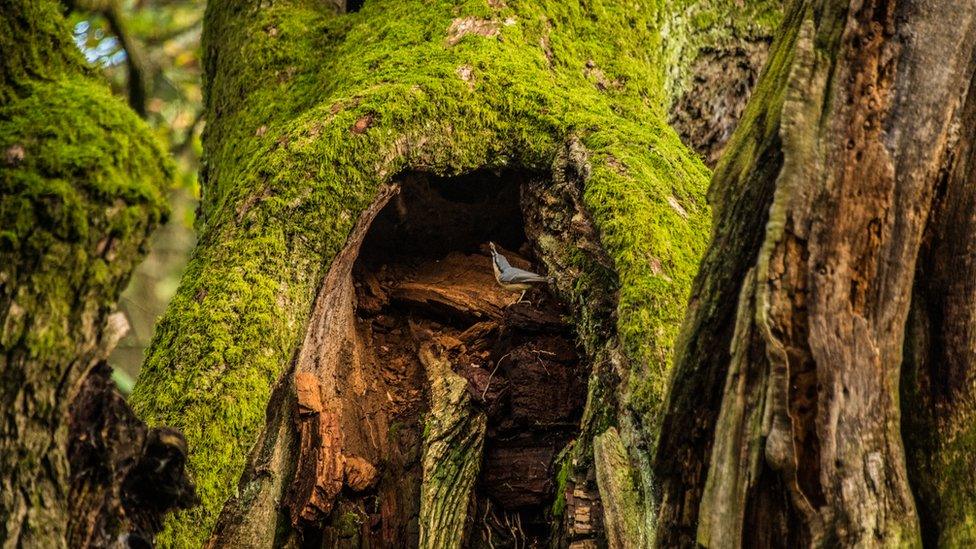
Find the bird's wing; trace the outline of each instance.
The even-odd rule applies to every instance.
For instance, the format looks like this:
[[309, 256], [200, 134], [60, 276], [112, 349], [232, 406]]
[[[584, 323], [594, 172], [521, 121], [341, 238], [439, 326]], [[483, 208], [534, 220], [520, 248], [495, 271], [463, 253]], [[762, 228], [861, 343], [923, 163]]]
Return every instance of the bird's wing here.
[[545, 282], [548, 280], [546, 277], [524, 270], [513, 267], [511, 267], [501, 272], [499, 276], [500, 282], [507, 283], [522, 283]]
[[493, 261], [497, 264], [498, 268], [503, 271], [507, 269], [513, 268], [508, 261], [503, 255], [495, 253], [493, 257]]

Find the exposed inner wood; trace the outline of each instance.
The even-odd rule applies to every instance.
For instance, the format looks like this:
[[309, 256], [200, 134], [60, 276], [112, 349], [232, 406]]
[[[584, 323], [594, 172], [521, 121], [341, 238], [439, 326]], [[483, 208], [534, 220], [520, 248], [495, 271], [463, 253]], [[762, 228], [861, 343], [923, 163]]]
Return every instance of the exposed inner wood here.
[[[898, 396], [905, 324], [921, 235], [953, 133], [950, 123], [972, 78], [974, 25], [970, 7], [949, 1], [923, 10], [909, 3], [868, 1], [847, 6], [831, 5], [815, 17], [805, 10], [788, 14], [780, 45], [790, 51], [790, 76], [766, 72], [782, 84], [783, 105], [762, 104], [780, 139], [766, 143], [783, 154], [767, 219], [748, 228], [735, 219], [760, 219], [737, 211], [742, 206], [731, 193], [766, 193], [770, 166], [754, 162], [743, 177], [736, 158], [722, 163], [713, 181], [713, 196], [724, 193], [725, 210], [717, 209], [716, 237], [698, 275], [678, 358], [657, 468], [663, 490], [657, 544], [664, 546], [921, 546], [920, 530], [898, 427], [902, 408]], [[731, 324], [722, 304], [730, 301], [732, 286], [722, 276], [743, 264], [742, 257], [756, 261], [741, 279], [738, 308], [727, 356], [714, 351]], [[716, 253], [727, 253], [729, 238], [746, 243], [759, 227], [765, 232], [758, 255], [740, 245], [741, 257], [717, 261]], [[720, 412], [715, 418], [713, 435], [701, 436], [713, 408], [712, 389], [724, 379]], [[933, 40], [908, 40], [926, 28], [948, 28]], [[709, 470], [703, 487], [701, 471]]]
[[[254, 450], [238, 496], [226, 506], [212, 543], [294, 542], [314, 546], [435, 546], [539, 544], [548, 540], [557, 455], [578, 432], [589, 370], [579, 357], [566, 310], [543, 287], [530, 291], [523, 302], [495, 282], [487, 249], [489, 239], [519, 268], [540, 269], [518, 253], [527, 251], [518, 190], [529, 174], [480, 172], [452, 179], [407, 173], [400, 188], [391, 188], [360, 220], [343, 252], [334, 260], [322, 286], [292, 372], [283, 379], [269, 406], [269, 424]], [[269, 504], [280, 497], [282, 512]]]

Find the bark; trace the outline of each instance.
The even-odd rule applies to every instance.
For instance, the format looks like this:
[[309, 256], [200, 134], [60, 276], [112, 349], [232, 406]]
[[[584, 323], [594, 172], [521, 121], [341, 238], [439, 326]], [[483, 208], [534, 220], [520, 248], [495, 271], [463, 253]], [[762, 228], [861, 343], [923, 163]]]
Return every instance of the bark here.
[[760, 73], [766, 62], [773, 36], [781, 18], [783, 2], [724, 3], [720, 2], [694, 2], [678, 10], [665, 24], [685, 30], [677, 35], [686, 37], [684, 41], [669, 36], [668, 44], [676, 59], [669, 66], [674, 75], [671, 86], [675, 88], [669, 121], [685, 143], [694, 148], [709, 167], [714, 169], [741, 117]]
[[71, 403], [68, 454], [71, 474], [70, 484], [67, 546], [72, 547], [108, 547], [122, 540], [129, 546], [151, 545], [167, 512], [177, 508], [189, 508], [197, 503], [195, 491], [184, 471], [187, 449], [185, 440], [181, 433], [167, 428], [148, 429], [134, 414], [111, 379], [111, 368], [102, 362], [86, 377], [78, 394]]
[[631, 548], [647, 547], [651, 542], [640, 521], [641, 513], [639, 509], [640, 498], [633, 485], [632, 479], [633, 471], [624, 446], [615, 428], [611, 428], [594, 438], [594, 459], [598, 486], [602, 488], [601, 499], [604, 509], [604, 525], [606, 529], [608, 545], [612, 547]]
[[906, 345], [902, 384], [902, 401], [910, 412], [903, 416], [903, 429], [910, 475], [915, 490], [925, 546], [954, 547], [976, 544], [973, 516], [976, 511], [976, 467], [971, 440], [974, 417], [973, 366], [976, 362], [973, 355], [975, 266], [973, 260], [975, 202], [971, 183], [976, 180], [976, 137], [972, 130], [976, 125], [976, 87], [971, 80], [965, 105], [950, 127], [950, 141], [935, 191], [935, 197], [916, 269], [911, 311], [906, 329]]
[[[172, 521], [163, 539], [174, 545], [229, 544], [267, 545], [301, 538], [309, 543], [436, 543], [445, 532], [421, 533], [436, 520], [470, 536], [536, 542], [554, 529], [562, 542], [594, 543], [603, 538], [601, 492], [638, 500], [626, 520], [650, 539], [655, 505], [649, 461], [656, 439], [671, 350], [709, 218], [703, 199], [707, 171], [667, 124], [668, 110], [692, 70], [667, 66], [675, 59], [694, 61], [707, 39], [685, 40], [698, 30], [674, 23], [666, 44], [661, 21], [679, 18], [669, 7], [612, 2], [513, 4], [493, 1], [451, 6], [377, 0], [345, 13], [328, 3], [295, 1], [263, 5], [213, 1], [208, 6], [204, 37], [207, 115], [199, 243], [175, 298], [159, 325], [133, 397], [137, 410], [153, 423], [175, 424], [186, 432], [203, 506]], [[454, 372], [466, 378], [473, 398], [454, 418], [465, 426], [456, 462], [420, 464], [440, 452], [436, 419], [428, 375], [441, 360], [418, 358], [427, 338], [441, 343]], [[495, 239], [555, 279], [552, 296], [542, 291], [528, 308], [504, 309], [478, 246]], [[593, 438], [615, 426], [635, 474], [600, 488], [594, 467]], [[344, 464], [362, 458], [378, 474], [375, 484], [353, 490]], [[776, 2], [714, 2], [704, 10], [717, 20]], [[476, 476], [470, 510], [447, 515], [444, 494], [462, 499], [472, 475]], [[488, 415], [480, 472], [472, 469], [481, 413]], [[404, 310], [421, 319], [421, 332], [412, 331]], [[456, 271], [450, 257], [463, 257], [470, 266]], [[571, 336], [555, 310], [572, 318]], [[404, 280], [384, 278], [381, 264]]]
[[[279, 392], [269, 405], [269, 421], [246, 470], [238, 495], [225, 507], [210, 543], [215, 546], [246, 544], [264, 546], [289, 542], [394, 546], [460, 546], [471, 534], [472, 519], [480, 506], [507, 525], [522, 523], [520, 508], [537, 507], [551, 492], [549, 466], [582, 408], [583, 384], [572, 381], [578, 361], [572, 341], [561, 335], [567, 328], [557, 315], [539, 308], [511, 307], [516, 298], [493, 284], [486, 256], [453, 254], [420, 266], [408, 256], [395, 261], [395, 249], [412, 241], [430, 220], [399, 216], [401, 211], [425, 211], [432, 200], [442, 218], [452, 219], [456, 213], [416, 177], [383, 193], [361, 217], [346, 248], [334, 261], [321, 289], [294, 372], [287, 373], [286, 392]], [[525, 525], [492, 536], [532, 536]], [[396, 193], [395, 208], [382, 208]], [[474, 217], [477, 206], [468, 206], [466, 215]], [[283, 480], [278, 480], [281, 468], [289, 471]], [[528, 267], [509, 251], [511, 260]], [[273, 502], [282, 500], [285, 514]], [[497, 509], [488, 511], [488, 497]]]
[[481, 463], [486, 425], [485, 414], [471, 409], [466, 379], [453, 371], [450, 362], [439, 356], [433, 345], [427, 344], [420, 349], [420, 357], [428, 373], [431, 391], [431, 411], [427, 414], [431, 432], [427, 435], [423, 458], [423, 478], [421, 486], [419, 547], [440, 548], [461, 547], [466, 539], [465, 530], [468, 520], [468, 509], [472, 503], [473, 491]]
[[[0, 354], [0, 545], [58, 547], [66, 545], [70, 518], [78, 518], [69, 496], [68, 429], [69, 407], [89, 371], [106, 358], [126, 328], [123, 318], [113, 313], [116, 300], [142, 253], [149, 234], [167, 215], [163, 191], [172, 172], [150, 131], [91, 76], [70, 39], [70, 32], [55, 3], [8, 0], [0, 3], [4, 15], [0, 30], [0, 149], [3, 153], [0, 185], [0, 323], [3, 327]], [[109, 528], [112, 540], [122, 532]]]
[[959, 116], [974, 69], [974, 7], [951, 2], [920, 5], [908, 2], [799, 2], [788, 15], [745, 117], [712, 181], [716, 217], [714, 236], [698, 276], [677, 357], [676, 370], [655, 467], [663, 482], [658, 542], [663, 545], [920, 545], [920, 533], [901, 440], [898, 389], [905, 325], [920, 244], [941, 170], [953, 148], [952, 121]]

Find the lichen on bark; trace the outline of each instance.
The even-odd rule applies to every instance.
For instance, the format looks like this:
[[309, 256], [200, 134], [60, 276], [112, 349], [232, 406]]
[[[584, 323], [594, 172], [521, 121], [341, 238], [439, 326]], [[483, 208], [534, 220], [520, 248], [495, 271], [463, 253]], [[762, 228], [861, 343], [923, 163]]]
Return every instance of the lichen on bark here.
[[467, 514], [481, 462], [486, 425], [485, 413], [473, 409], [465, 378], [452, 371], [450, 362], [441, 355], [435, 344], [427, 343], [420, 350], [420, 357], [426, 368], [430, 379], [431, 407], [425, 420], [423, 462], [424, 477], [421, 489], [420, 514], [420, 536], [419, 547], [432, 549], [462, 547], [465, 539], [465, 528], [468, 521]]

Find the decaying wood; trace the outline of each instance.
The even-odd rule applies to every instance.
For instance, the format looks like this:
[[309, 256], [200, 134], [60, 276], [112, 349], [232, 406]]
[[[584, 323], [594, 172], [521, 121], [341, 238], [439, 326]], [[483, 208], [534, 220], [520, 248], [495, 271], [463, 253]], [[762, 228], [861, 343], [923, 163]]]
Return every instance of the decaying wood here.
[[486, 427], [486, 417], [484, 413], [473, 408], [467, 381], [452, 370], [452, 366], [434, 340], [420, 343], [419, 356], [426, 370], [430, 386], [430, 409], [426, 415], [423, 457], [423, 481], [421, 490], [419, 547], [435, 549], [462, 548], [466, 539], [465, 530], [469, 522], [469, 509], [472, 505], [473, 491], [481, 464]]
[[[76, 421], [78, 429], [97, 429], [87, 437], [96, 448], [81, 448], [68, 436], [72, 404], [94, 368], [101, 366], [129, 326], [121, 313], [111, 313], [104, 300], [116, 298], [100, 284], [65, 288], [81, 305], [64, 318], [60, 316], [65, 303], [62, 296], [43, 293], [33, 277], [51, 284], [68, 283], [59, 279], [59, 273], [73, 265], [58, 255], [45, 255], [43, 259], [32, 258], [6, 263], [0, 275], [0, 314], [4, 335], [0, 351], [0, 472], [0, 540], [11, 546], [60, 546], [74, 539], [102, 541], [116, 537], [128, 527], [150, 540], [155, 532], [150, 520], [119, 525], [114, 520], [122, 508], [115, 503], [123, 489], [118, 483], [131, 473], [125, 446], [128, 424], [135, 421], [124, 402], [112, 413], [126, 416], [120, 426], [93, 410], [89, 423]], [[29, 352], [33, 341], [47, 330], [47, 322], [63, 322], [71, 324], [58, 343], [61, 355], [44, 358]], [[75, 476], [68, 454], [70, 443], [76, 451], [75, 455], [82, 463], [116, 454], [117, 461], [92, 465], [83, 471], [101, 476], [90, 478]], [[144, 234], [119, 244], [128, 260], [135, 260], [135, 248], [148, 236]], [[159, 513], [158, 521], [167, 507], [140, 510], [130, 505], [129, 512]], [[94, 267], [87, 263], [75, 266], [83, 273]], [[69, 501], [69, 492], [86, 498], [77, 502]], [[142, 444], [131, 450], [136, 458], [142, 454]], [[30, 308], [20, 307], [17, 298], [33, 304]], [[97, 426], [118, 432], [102, 432]], [[87, 258], [80, 250], [75, 256]]]
[[111, 367], [101, 362], [87, 377], [71, 406], [68, 455], [71, 473], [69, 499], [70, 503], [67, 545], [71, 547], [108, 547], [120, 540], [133, 547], [151, 544], [155, 536], [161, 529], [164, 515], [174, 509], [186, 509], [198, 502], [195, 491], [184, 470], [187, 450], [185, 439], [179, 432], [166, 428], [149, 428], [137, 418], [111, 379]]
[[[787, 28], [771, 57], [789, 61], [789, 74], [772, 69], [764, 76], [785, 100], [763, 104], [782, 142], [763, 141], [783, 154], [758, 256], [745, 254], [763, 216], [757, 215], [746, 224], [728, 220], [738, 202], [719, 207], [714, 249], [741, 228], [744, 241], [723, 251], [744, 254], [731, 262], [749, 266], [738, 285], [715, 287], [717, 261], [706, 260], [699, 275], [677, 367], [664, 444], [658, 450], [658, 468], [665, 480], [658, 542], [665, 545], [738, 546], [744, 544], [843, 546], [918, 545], [919, 530], [901, 442], [898, 390], [904, 328], [922, 232], [950, 140], [950, 122], [960, 109], [973, 72], [976, 43], [976, 7], [947, 1], [926, 4], [877, 1], [843, 5], [837, 2], [804, 2], [787, 16]], [[770, 186], [769, 167], [750, 163], [751, 178], [741, 178], [733, 157], [716, 172], [717, 194], [733, 192], [738, 184], [762, 197]], [[693, 439], [678, 429], [699, 411], [689, 390], [697, 383], [700, 394], [722, 394], [715, 422], [695, 425]], [[732, 289], [740, 291], [733, 336], [713, 323], [720, 314], [728, 321], [729, 311], [708, 305], [730, 297]], [[729, 355], [700, 347], [702, 340], [727, 338]], [[763, 135], [757, 128], [742, 128], [743, 140]]]
[[640, 500], [632, 480], [633, 471], [625, 448], [616, 429], [612, 427], [594, 439], [594, 463], [604, 511], [604, 524], [609, 547], [616, 549], [636, 549], [648, 546], [650, 542], [641, 522]]
[[[401, 217], [403, 211], [423, 211], [410, 199], [377, 215], [392, 195], [392, 191], [379, 198], [362, 217], [322, 283], [302, 345], [289, 372], [277, 386], [268, 408], [268, 425], [254, 449], [237, 496], [224, 509], [210, 545], [244, 544], [257, 546], [286, 543], [395, 546], [461, 546], [477, 511], [490, 500], [501, 523], [520, 526], [514, 530], [494, 533], [495, 539], [540, 540], [541, 521], [554, 495], [555, 457], [576, 433], [585, 393], [585, 378], [573, 338], [557, 302], [540, 290], [529, 294], [534, 303], [515, 304], [519, 294], [504, 291], [494, 280], [488, 254], [452, 251], [439, 258], [385, 248], [388, 228], [429, 231], [435, 228], [426, 215], [416, 227]], [[410, 188], [406, 196], [429, 201], [430, 188]], [[512, 263], [531, 268], [516, 252], [506, 250]], [[380, 227], [379, 237], [371, 232], [371, 224]]]
[[342, 434], [337, 413], [325, 407], [321, 399], [321, 388], [315, 376], [307, 372], [298, 372], [295, 376], [295, 389], [297, 396], [297, 422], [299, 446], [297, 452], [300, 457], [287, 502], [293, 526], [300, 527], [303, 522], [312, 523], [323, 520], [331, 511], [335, 500], [344, 485], [345, 458], [341, 448]]
[[[581, 300], [571, 302], [573, 314], [587, 321], [574, 323], [578, 338], [591, 344], [584, 350], [590, 369], [591, 388], [599, 387], [597, 393], [588, 395], [590, 412], [582, 418], [580, 428], [582, 443], [574, 445], [569, 460], [570, 468], [563, 496], [566, 504], [556, 537], [564, 544], [586, 547], [603, 539], [603, 515], [590, 446], [586, 441], [599, 434], [600, 425], [608, 414], [617, 414], [619, 378], [628, 367], [617, 347], [616, 326], [616, 305], [618, 300], [612, 284], [593, 283], [594, 273], [611, 281], [616, 277], [612, 261], [604, 250], [590, 215], [583, 203], [583, 186], [591, 171], [587, 150], [577, 138], [570, 137], [553, 160], [551, 181], [532, 182], [522, 187], [521, 197], [526, 233], [555, 282], [556, 289], [560, 296], [581, 295]], [[632, 445], [633, 450], [644, 455], [635, 459], [646, 459], [646, 440]], [[645, 507], [645, 523], [650, 525], [653, 518], [652, 505]], [[634, 442], [642, 436], [630, 428], [628, 434]], [[648, 475], [642, 484], [649, 492], [653, 485]], [[637, 469], [650, 475], [649, 465]], [[583, 264], [587, 265], [590, 274], [584, 277]], [[623, 429], [629, 425], [624, 411]]]
[[[344, 248], [333, 261], [317, 296], [305, 339], [293, 366], [277, 385], [268, 406], [268, 421], [253, 450], [241, 479], [239, 494], [227, 502], [208, 545], [213, 547], [242, 545], [253, 546], [270, 546], [283, 542], [278, 536], [303, 520], [316, 522], [332, 510], [335, 497], [342, 485], [346, 454], [368, 461], [371, 456], [345, 451], [341, 411], [336, 396], [338, 357], [356, 344], [352, 271], [361, 244], [374, 218], [400, 189], [392, 185], [381, 191], [372, 205], [361, 214]], [[358, 411], [350, 411], [355, 429], [376, 428], [376, 424], [360, 425]], [[299, 379], [303, 384], [301, 397], [307, 406], [304, 410], [299, 406]], [[315, 491], [318, 485], [325, 487], [325, 497], [319, 497]], [[327, 369], [324, 373], [315, 371], [318, 364]], [[350, 405], [359, 404], [357, 399], [347, 399]], [[282, 512], [281, 506], [291, 510], [291, 515]], [[351, 360], [343, 363], [355, 367]], [[362, 385], [357, 392], [362, 395]]]
[[575, 476], [567, 481], [564, 497], [566, 498], [565, 520], [566, 524], [562, 536], [567, 542], [568, 549], [594, 549], [598, 548], [605, 535], [604, 522], [604, 512], [601, 497], [596, 483], [595, 470], [593, 470], [594, 476], [590, 478]]
[[501, 318], [505, 307], [514, 303], [518, 296], [510, 293], [498, 291], [484, 291], [493, 288], [496, 284], [492, 271], [470, 269], [471, 257], [453, 252], [442, 260], [427, 262], [413, 272], [400, 274], [410, 277], [406, 280], [391, 284], [389, 294], [391, 299], [404, 302], [409, 305], [415, 307], [438, 309], [474, 322], [490, 319], [497, 320]]

